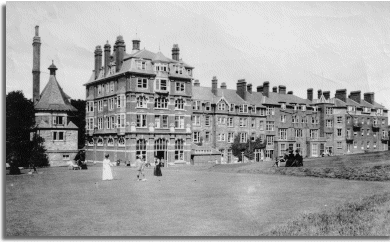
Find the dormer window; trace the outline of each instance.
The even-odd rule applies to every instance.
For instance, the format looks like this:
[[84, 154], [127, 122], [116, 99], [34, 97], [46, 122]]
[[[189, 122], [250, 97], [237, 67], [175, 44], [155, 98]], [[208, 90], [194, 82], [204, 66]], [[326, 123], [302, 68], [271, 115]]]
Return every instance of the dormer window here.
[[302, 111], [306, 111], [306, 105], [301, 105], [301, 109]]
[[155, 90], [166, 91], [168, 90], [168, 80], [164, 79], [156, 79], [155, 82]]
[[247, 104], [244, 104], [240, 105], [240, 107], [239, 112], [242, 113], [248, 113], [248, 105]]
[[223, 102], [219, 102], [217, 106], [218, 110], [224, 111], [225, 109], [225, 103]]
[[187, 73], [190, 77], [192, 73], [192, 70], [191, 69], [187, 69]]
[[256, 106], [254, 104], [251, 109], [252, 113], [256, 113]]
[[145, 70], [146, 68], [146, 61], [137, 61], [137, 69], [141, 70]]
[[377, 109], [376, 111], [377, 115], [381, 115], [382, 117], [383, 113], [383, 109]]
[[354, 106], [348, 106], [348, 111], [353, 112], [357, 111], [356, 110], [356, 107]]
[[284, 110], [286, 109], [286, 103], [282, 103], [281, 105], [281, 109]]
[[64, 125], [64, 118], [66, 117], [62, 116], [54, 116], [53, 119], [53, 124], [58, 125]]
[[155, 71], [162, 71], [167, 72], [168, 68], [167, 64], [157, 63], [155, 65]]
[[370, 113], [371, 112], [371, 108], [365, 107], [363, 109], [364, 114], [365, 113]]
[[313, 112], [317, 112], [318, 111], [318, 107], [313, 107]]
[[205, 106], [205, 110], [208, 111], [212, 110], [211, 109], [211, 103], [210, 102], [206, 102]]
[[183, 67], [179, 65], [175, 65], [174, 68], [176, 74], [182, 74], [183, 70]]

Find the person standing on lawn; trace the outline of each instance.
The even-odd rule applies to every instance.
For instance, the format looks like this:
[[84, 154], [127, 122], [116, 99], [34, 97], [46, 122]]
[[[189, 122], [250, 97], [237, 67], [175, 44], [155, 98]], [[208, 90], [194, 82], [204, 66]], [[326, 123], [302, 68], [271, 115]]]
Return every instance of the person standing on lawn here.
[[137, 176], [137, 180], [140, 181], [140, 179], [141, 181], [140, 176], [142, 173], [143, 177], [142, 181], [146, 181], [144, 171], [143, 172], [145, 165], [145, 163], [140, 159], [143, 157], [139, 156], [138, 156], [136, 160], [136, 167], [138, 172]]
[[105, 158], [103, 161], [103, 175], [102, 180], [113, 180], [112, 170], [111, 168], [112, 164], [109, 159], [109, 154], [107, 154], [106, 153]]
[[161, 169], [161, 160], [159, 159], [158, 158], [155, 164], [155, 170], [154, 175], [157, 176], [162, 176]]

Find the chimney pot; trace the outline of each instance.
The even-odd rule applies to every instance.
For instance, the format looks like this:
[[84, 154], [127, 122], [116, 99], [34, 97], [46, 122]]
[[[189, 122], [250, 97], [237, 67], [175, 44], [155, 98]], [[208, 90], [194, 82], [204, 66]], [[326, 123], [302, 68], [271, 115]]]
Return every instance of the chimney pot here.
[[248, 84], [247, 85], [247, 91], [252, 94], [252, 84], [250, 83]]
[[347, 102], [347, 90], [345, 89], [337, 89], [335, 94], [335, 98], [337, 98], [342, 101], [345, 102]]
[[368, 93], [364, 93], [364, 100], [369, 103], [372, 104], [374, 104], [375, 101], [374, 96], [375, 95], [374, 92], [366, 92]]
[[276, 93], [277, 93], [277, 87], [275, 85], [272, 89], [273, 92]]
[[247, 96], [247, 88], [246, 81], [245, 79], [241, 79], [237, 81], [237, 88], [236, 93], [244, 100], [246, 100]]
[[180, 50], [178, 44], [174, 44], [172, 50], [172, 59], [177, 61], [181, 60], [179, 58], [179, 54]]
[[293, 91], [288, 91], [287, 94], [292, 95], [293, 95]]
[[266, 80], [263, 84], [263, 94], [264, 96], [269, 97], [269, 82], [267, 81]]
[[358, 91], [352, 91], [350, 94], [350, 99], [351, 99], [356, 102], [360, 104], [361, 100], [361, 92], [360, 90]]
[[330, 91], [324, 91], [323, 94], [326, 100], [329, 100], [330, 96]]
[[307, 99], [311, 101], [313, 100], [313, 88], [309, 88], [308, 90], [307, 88]]
[[283, 85], [279, 85], [279, 93], [282, 94], [286, 94], [286, 86]]
[[199, 87], [200, 85], [199, 81], [197, 78], [194, 82], [194, 86], [195, 86]]
[[262, 94], [263, 90], [263, 86], [257, 86], [257, 92], [261, 92]]
[[222, 89], [226, 89], [227, 87], [225, 82], [222, 82], [220, 88]]
[[212, 83], [212, 93], [216, 96], [217, 96], [218, 90], [217, 91], [218, 84], [218, 80], [216, 76], [213, 76]]
[[318, 90], [318, 99], [320, 99], [322, 95], [322, 90], [320, 90], [322, 89]]

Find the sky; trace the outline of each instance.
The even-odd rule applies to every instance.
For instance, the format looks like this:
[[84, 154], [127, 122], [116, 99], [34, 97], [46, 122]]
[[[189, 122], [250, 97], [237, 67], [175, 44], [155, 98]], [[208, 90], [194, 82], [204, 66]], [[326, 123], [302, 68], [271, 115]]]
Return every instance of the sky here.
[[141, 49], [145, 48], [153, 52], [161, 51], [165, 56], [170, 57], [173, 44], [178, 44], [180, 48], [180, 57], [187, 63], [194, 67], [194, 79], [199, 79], [201, 86], [211, 86], [212, 77], [217, 76], [218, 84], [226, 82], [228, 89], [236, 89], [237, 80], [246, 79], [247, 83], [252, 83], [254, 90], [265, 81], [269, 81], [271, 86], [285, 85], [288, 90], [303, 98], [307, 97], [306, 90], [313, 87], [316, 98], [317, 90], [330, 91], [333, 98], [336, 89], [347, 89], [348, 93], [358, 90], [365, 92], [375, 92], [375, 101], [390, 109], [390, 2], [6, 2], [6, 91], [22, 90], [27, 98], [32, 98], [32, 43], [35, 25], [40, 25], [41, 49], [41, 92], [49, 80], [49, 66], [53, 60], [57, 68], [57, 79], [66, 93], [74, 99], [85, 99], [85, 88], [83, 84], [87, 82], [94, 67], [94, 50], [97, 45], [103, 46], [107, 40], [113, 45], [118, 35], [122, 35], [129, 54], [132, 47], [132, 39], [137, 35], [141, 41]]

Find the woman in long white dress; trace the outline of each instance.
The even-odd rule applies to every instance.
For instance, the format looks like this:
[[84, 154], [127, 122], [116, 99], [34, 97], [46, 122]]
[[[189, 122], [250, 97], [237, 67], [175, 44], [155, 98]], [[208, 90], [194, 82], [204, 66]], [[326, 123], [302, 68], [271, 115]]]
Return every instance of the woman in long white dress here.
[[109, 158], [109, 154], [105, 155], [105, 159], [103, 161], [103, 175], [102, 180], [113, 180], [112, 170], [111, 168], [112, 164], [108, 158]]

